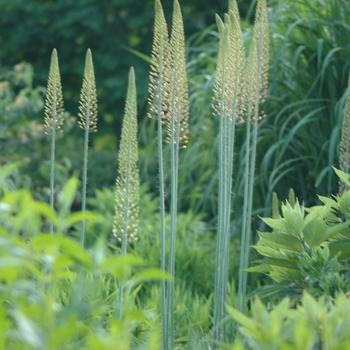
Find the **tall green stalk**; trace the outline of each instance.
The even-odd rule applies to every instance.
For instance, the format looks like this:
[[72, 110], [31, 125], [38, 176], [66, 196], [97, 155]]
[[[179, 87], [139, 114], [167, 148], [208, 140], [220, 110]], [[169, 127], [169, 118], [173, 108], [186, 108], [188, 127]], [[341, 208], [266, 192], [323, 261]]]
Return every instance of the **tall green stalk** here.
[[183, 21], [179, 2], [175, 0], [174, 5], [172, 27], [170, 39], [170, 55], [167, 66], [169, 83], [168, 100], [168, 113], [166, 114], [167, 124], [167, 132], [168, 136], [167, 140], [170, 144], [170, 172], [171, 182], [170, 191], [171, 195], [170, 212], [170, 239], [168, 272], [174, 278], [168, 282], [167, 294], [168, 330], [169, 334], [168, 345], [170, 349], [174, 349], [174, 287], [175, 265], [176, 227], [178, 186], [178, 167], [179, 151], [180, 147], [185, 148], [188, 141], [188, 117], [189, 113], [188, 100], [188, 88], [185, 57], [185, 43]]
[[[122, 248], [121, 254], [126, 256], [127, 250], [127, 243], [135, 242], [138, 238], [139, 195], [139, 172], [137, 167], [138, 157], [137, 128], [137, 104], [135, 78], [134, 69], [131, 68], [129, 74], [129, 83], [126, 98], [125, 110], [122, 128], [120, 147], [118, 155], [118, 176], [116, 181], [115, 200], [115, 214], [114, 219], [113, 234], [121, 243]], [[124, 285], [120, 281], [119, 288], [117, 310], [117, 318], [121, 320], [123, 308], [123, 303]]]
[[225, 15], [225, 24], [217, 15], [217, 21], [220, 37], [220, 43], [219, 54], [217, 64], [214, 91], [214, 113], [219, 119], [218, 159], [219, 175], [218, 210], [218, 221], [216, 251], [215, 283], [214, 298], [213, 341], [213, 348], [219, 343], [227, 340], [227, 331], [225, 323], [225, 315], [226, 317], [225, 305], [227, 297], [227, 292], [229, 264], [230, 220], [234, 146], [235, 124], [241, 121], [242, 89], [242, 78], [244, 62], [244, 48], [237, 5], [235, 1], [230, 1], [229, 10], [229, 14]]
[[[56, 49], [53, 49], [51, 59], [46, 95], [45, 106], [44, 112], [45, 112], [44, 126], [48, 129], [47, 133], [51, 135], [51, 145], [50, 168], [50, 207], [52, 211], [54, 208], [54, 174], [55, 152], [56, 130], [59, 130], [63, 123], [63, 115], [64, 111], [63, 106], [63, 100], [61, 82], [58, 62], [58, 58]], [[50, 234], [53, 234], [53, 223], [51, 220], [49, 230]]]
[[[165, 222], [165, 200], [164, 181], [163, 158], [163, 130], [162, 125], [165, 120], [165, 111], [167, 111], [167, 96], [168, 82], [166, 66], [168, 61], [169, 45], [168, 30], [160, 0], [155, 0], [155, 7], [154, 38], [152, 48], [149, 90], [150, 95], [149, 100], [150, 110], [149, 117], [153, 118], [157, 120], [158, 136], [158, 156], [159, 178], [160, 212], [160, 264], [161, 270], [166, 271], [166, 245]], [[161, 281], [161, 306], [162, 328], [162, 346], [164, 350], [168, 349], [168, 319], [167, 306], [166, 283], [163, 278]]]
[[[259, 104], [264, 102], [267, 94], [268, 74], [269, 49], [268, 26], [268, 17], [266, 4], [266, 0], [258, 0], [256, 15], [254, 26], [254, 35], [251, 48], [250, 58], [246, 75], [247, 97], [247, 134], [246, 141], [245, 166], [244, 200], [243, 211], [240, 266], [238, 294], [238, 307], [241, 312], [244, 312], [246, 302], [247, 280], [247, 271], [249, 260], [249, 252], [251, 228], [252, 209], [255, 167], [258, 127], [258, 121], [264, 116], [264, 112], [259, 112]], [[253, 129], [251, 134], [251, 124]]]
[[[341, 132], [340, 148], [339, 157], [339, 162], [340, 170], [348, 174], [350, 173], [350, 71], [349, 73], [348, 84], [348, 88], [346, 100], [344, 109], [342, 125]], [[348, 190], [348, 186], [342, 181], [339, 181], [339, 192], [340, 196], [345, 190]]]
[[[82, 184], [82, 212], [85, 213], [86, 209], [86, 199], [87, 177], [88, 150], [89, 138], [89, 132], [97, 132], [97, 97], [93, 64], [91, 50], [88, 48], [86, 55], [83, 83], [80, 96], [79, 108], [80, 112], [78, 114], [80, 118], [79, 124], [81, 128], [85, 130], [84, 141], [83, 169]], [[85, 233], [85, 219], [83, 219], [81, 225], [81, 230], [80, 243], [82, 247], [84, 247]]]
[[[255, 153], [254, 154], [254, 160], [251, 154], [256, 146], [254, 142], [257, 129], [257, 124], [254, 120], [255, 111], [257, 110], [256, 104], [258, 100], [258, 68], [256, 44], [255, 38], [253, 38], [248, 63], [245, 72], [246, 85], [245, 86], [245, 94], [247, 97], [246, 118], [246, 150], [245, 148], [244, 195], [242, 226], [240, 264], [239, 277], [238, 296], [238, 308], [242, 313], [244, 310], [245, 300], [246, 282], [245, 277], [246, 273], [244, 269], [246, 258], [246, 250], [249, 245], [251, 208], [250, 204], [252, 193], [251, 183], [252, 183], [254, 175]], [[253, 136], [252, 138], [251, 127], [253, 125]]]

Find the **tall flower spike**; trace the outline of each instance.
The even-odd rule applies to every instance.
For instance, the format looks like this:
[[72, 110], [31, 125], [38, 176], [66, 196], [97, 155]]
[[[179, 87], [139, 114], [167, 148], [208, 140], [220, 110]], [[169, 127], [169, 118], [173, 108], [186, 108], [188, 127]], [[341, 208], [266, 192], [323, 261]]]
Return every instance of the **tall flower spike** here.
[[[63, 112], [64, 114], [62, 91], [60, 75], [58, 62], [58, 58], [56, 49], [53, 49], [50, 66], [48, 82], [46, 96], [44, 114], [45, 112], [44, 126], [48, 129], [47, 133], [51, 135], [50, 177], [50, 207], [52, 211], [54, 208], [54, 172], [55, 148], [56, 130], [60, 129], [60, 128], [63, 123]], [[49, 230], [51, 235], [53, 233], [53, 223], [51, 220]]]
[[137, 240], [139, 207], [139, 173], [137, 165], [138, 159], [137, 126], [137, 108], [136, 91], [134, 69], [132, 67], [129, 73], [129, 84], [127, 93], [124, 117], [123, 121], [120, 145], [118, 156], [118, 176], [116, 181], [115, 200], [115, 214], [114, 219], [113, 234], [122, 244], [122, 248], [124, 255], [126, 252], [126, 242], [130, 243]]
[[[126, 255], [127, 251], [127, 241], [132, 242], [137, 240], [139, 205], [139, 174], [137, 166], [138, 157], [137, 134], [137, 108], [136, 91], [134, 69], [131, 67], [129, 74], [129, 83], [127, 92], [125, 108], [118, 159], [119, 164], [118, 169], [119, 174], [116, 181], [115, 200], [115, 212], [113, 230], [113, 235], [117, 237], [122, 246], [122, 255]], [[117, 319], [121, 320], [123, 309], [123, 304], [124, 284], [120, 281], [118, 294]]]
[[[264, 103], [267, 95], [268, 89], [268, 81], [269, 59], [269, 40], [268, 17], [266, 0], [258, 0], [254, 26], [254, 36], [256, 41], [258, 61], [259, 79], [259, 102]], [[258, 119], [265, 117], [265, 114], [262, 110]]]
[[[81, 128], [85, 130], [84, 141], [83, 169], [82, 186], [82, 212], [85, 213], [86, 209], [86, 198], [87, 176], [88, 149], [89, 133], [97, 131], [97, 97], [93, 64], [91, 50], [88, 48], [86, 55], [84, 74], [83, 82], [80, 97], [79, 108], [80, 112], [78, 114], [80, 118], [79, 124]], [[85, 220], [82, 219], [80, 243], [82, 247], [84, 246], [85, 230]]]
[[48, 129], [47, 133], [50, 134], [55, 130], [60, 128], [63, 123], [63, 115], [64, 111], [63, 106], [63, 99], [62, 92], [61, 81], [58, 62], [57, 50], [53, 48], [51, 59], [49, 74], [47, 89], [46, 94], [45, 107], [44, 111], [45, 113], [44, 126]]
[[[163, 122], [165, 125], [167, 121], [166, 114], [169, 109], [168, 103], [169, 87], [169, 70], [166, 65], [170, 62], [169, 56], [170, 50], [167, 26], [160, 0], [155, 0], [155, 12], [154, 33], [151, 58], [149, 93], [149, 97], [148, 101], [150, 106], [150, 112], [148, 116], [157, 120], [158, 136], [157, 140], [158, 146], [159, 187], [160, 217], [160, 267], [164, 272], [166, 269], [166, 243], [165, 220], [165, 202], [163, 152]], [[168, 350], [168, 319], [166, 299], [166, 285], [163, 278], [160, 283], [161, 287], [161, 309], [162, 331], [162, 340], [163, 350]]]
[[[340, 149], [339, 160], [340, 166], [340, 170], [348, 174], [350, 173], [350, 73], [349, 71], [348, 86], [347, 95], [345, 105], [341, 132]], [[339, 194], [341, 195], [344, 191], [348, 189], [344, 182], [340, 181], [339, 184]]]
[[169, 112], [166, 116], [167, 122], [167, 133], [168, 135], [167, 142], [173, 142], [180, 145], [180, 143], [184, 149], [188, 141], [188, 119], [189, 115], [188, 98], [188, 87], [185, 56], [185, 42], [183, 22], [180, 6], [178, 1], [174, 0], [174, 7], [172, 27], [170, 41], [170, 55], [168, 64], [169, 84], [169, 94], [168, 98]]
[[244, 48], [237, 5], [230, 1], [229, 14], [225, 14], [224, 24], [217, 15], [217, 21], [220, 37], [219, 52], [216, 70], [214, 90], [214, 113], [219, 119], [218, 152], [218, 219], [216, 245], [216, 256], [214, 302], [213, 333], [213, 349], [217, 342], [225, 342], [227, 338], [227, 329], [225, 319], [226, 315], [225, 304], [227, 297], [230, 233], [230, 218], [231, 212], [232, 182], [234, 150], [235, 124], [242, 121], [242, 94], [244, 58]]
[[168, 56], [170, 52], [167, 26], [160, 0], [155, 0], [155, 13], [154, 34], [151, 57], [149, 93], [149, 98], [148, 100], [150, 108], [150, 113], [147, 114], [151, 118], [158, 119], [159, 117], [162, 122], [166, 120], [165, 114], [168, 109], [167, 102], [167, 97], [169, 93], [169, 77], [166, 75], [169, 73], [166, 66], [169, 61]]
[[90, 132], [97, 132], [97, 95], [96, 90], [94, 70], [91, 51], [92, 50], [88, 49], [86, 55], [83, 83], [80, 96], [80, 103], [79, 107], [80, 113], [77, 114], [80, 118], [79, 124], [81, 128]]

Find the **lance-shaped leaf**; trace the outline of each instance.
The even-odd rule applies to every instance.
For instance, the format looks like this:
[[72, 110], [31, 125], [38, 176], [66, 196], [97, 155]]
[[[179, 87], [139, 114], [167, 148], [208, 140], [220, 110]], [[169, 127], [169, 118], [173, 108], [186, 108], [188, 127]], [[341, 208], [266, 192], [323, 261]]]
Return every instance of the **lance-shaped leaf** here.
[[115, 200], [115, 211], [113, 233], [122, 243], [123, 253], [126, 253], [126, 245], [127, 241], [131, 242], [137, 240], [139, 207], [139, 172], [137, 167], [138, 155], [137, 132], [137, 106], [135, 80], [134, 69], [131, 68], [129, 74], [129, 84], [126, 99], [125, 112], [123, 121], [120, 145], [118, 156], [118, 170], [119, 174], [116, 181]]

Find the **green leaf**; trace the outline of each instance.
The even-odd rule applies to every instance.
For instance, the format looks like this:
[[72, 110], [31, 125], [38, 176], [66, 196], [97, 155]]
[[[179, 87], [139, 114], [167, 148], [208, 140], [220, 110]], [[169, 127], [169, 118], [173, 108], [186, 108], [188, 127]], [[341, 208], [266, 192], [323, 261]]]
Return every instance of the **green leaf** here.
[[338, 259], [339, 261], [350, 258], [350, 240], [342, 240], [340, 241], [330, 242], [328, 246], [330, 251], [330, 256], [333, 257], [339, 254]]
[[290, 235], [291, 234], [295, 234], [295, 232], [299, 235], [300, 235], [304, 224], [304, 211], [300, 206], [298, 202], [296, 202], [294, 208], [287, 202], [286, 205], [282, 205], [282, 212], [283, 216], [286, 221], [294, 231], [289, 230]]
[[307, 215], [305, 221], [305, 225], [303, 229], [303, 234], [305, 241], [310, 247], [314, 247], [319, 245], [324, 241], [324, 237], [326, 237], [326, 233], [328, 229], [328, 227], [322, 217], [317, 211], [313, 211]]
[[259, 265], [257, 266], [250, 267], [245, 271], [250, 272], [263, 273], [267, 273], [273, 271], [273, 268], [269, 265]]
[[350, 186], [350, 178], [349, 174], [346, 173], [332, 166], [333, 169], [336, 173], [339, 178], [348, 186]]
[[70, 178], [61, 191], [58, 196], [58, 201], [59, 215], [60, 217], [64, 217], [71, 207], [77, 191], [78, 184], [79, 180], [75, 177], [71, 177], [73, 178]]
[[281, 255], [279, 251], [273, 248], [259, 244], [259, 241], [258, 244], [252, 247], [256, 249], [261, 255], [274, 258], [280, 258], [280, 254]]
[[100, 216], [89, 211], [84, 211], [86, 212], [75, 212], [69, 215], [65, 220], [61, 220], [59, 227], [61, 232], [84, 220], [94, 222], [102, 222], [102, 218]]
[[92, 261], [91, 259], [78, 243], [67, 237], [61, 236], [57, 234], [53, 235], [47, 234], [43, 234], [36, 237], [31, 240], [31, 245], [34, 250], [43, 251], [52, 253], [56, 256], [66, 255], [75, 261], [83, 264], [87, 266], [92, 266]]
[[297, 252], [299, 252], [303, 250], [303, 246], [299, 239], [297, 237], [282, 233], [281, 233], [258, 232], [259, 235], [262, 241], [261, 242], [262, 244], [278, 249], [285, 249]]
[[289, 268], [292, 269], [299, 270], [298, 264], [297, 260], [292, 261], [283, 259], [260, 259], [255, 261], [258, 263], [260, 263], [268, 265], [272, 265]]
[[285, 219], [281, 218], [276, 219], [268, 218], [261, 218], [262, 221], [266, 223], [269, 227], [276, 231], [279, 231], [283, 233], [287, 233], [291, 232], [291, 228], [289, 224], [287, 223]]
[[166, 272], [159, 269], [151, 268], [153, 269], [147, 269], [140, 272], [134, 276], [133, 276], [132, 280], [134, 284], [136, 284], [151, 280], [171, 280], [171, 276]]
[[229, 306], [227, 306], [227, 311], [230, 316], [237, 322], [248, 329], [253, 332], [258, 333], [256, 326], [254, 321], [249, 318], [242, 313], [235, 309]]

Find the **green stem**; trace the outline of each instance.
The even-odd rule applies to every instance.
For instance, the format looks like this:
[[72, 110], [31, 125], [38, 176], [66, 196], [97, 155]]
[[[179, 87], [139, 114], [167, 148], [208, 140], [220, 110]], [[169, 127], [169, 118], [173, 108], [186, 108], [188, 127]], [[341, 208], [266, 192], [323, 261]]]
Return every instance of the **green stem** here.
[[[83, 168], [82, 189], [82, 213], [86, 213], [86, 199], [87, 177], [87, 173], [88, 153], [89, 131], [89, 120], [87, 120], [86, 123], [85, 133], [84, 144]], [[82, 248], [84, 247], [85, 233], [85, 219], [83, 219], [81, 223], [81, 229], [80, 244]]]
[[[159, 174], [159, 180], [160, 202], [160, 266], [162, 271], [166, 271], [166, 263], [165, 265], [166, 255], [165, 249], [166, 245], [165, 224], [165, 208], [164, 199], [165, 201], [163, 162], [162, 129], [162, 121], [160, 117], [162, 110], [161, 103], [159, 104], [158, 121], [158, 152]], [[166, 290], [166, 283], [164, 279], [161, 279], [161, 302], [162, 324], [162, 334], [163, 350], [168, 350], [168, 341], [167, 337], [168, 327], [167, 305]]]
[[246, 241], [244, 255], [244, 263], [243, 268], [244, 266], [243, 277], [243, 295], [246, 296], [247, 288], [247, 277], [248, 275], [246, 270], [249, 264], [250, 246], [251, 227], [252, 213], [252, 208], [254, 187], [255, 167], [257, 141], [258, 122], [257, 120], [258, 114], [258, 106], [256, 106], [256, 114], [253, 129], [253, 135], [251, 157], [250, 165], [249, 188], [249, 195], [248, 193], [249, 200], [248, 213], [247, 224], [249, 224], [246, 236]]
[[[50, 207], [53, 212], [54, 209], [54, 172], [55, 152], [55, 145], [56, 125], [53, 125], [51, 131], [51, 155], [50, 174]], [[53, 222], [51, 219], [50, 224], [49, 231], [52, 236], [53, 233]]]
[[243, 313], [245, 306], [245, 296], [244, 292], [245, 288], [243, 283], [244, 279], [244, 257], [245, 249], [247, 242], [247, 234], [246, 230], [249, 225], [247, 222], [248, 218], [248, 208], [249, 186], [249, 163], [250, 157], [251, 121], [250, 113], [247, 117], [246, 141], [245, 160], [244, 183], [244, 196], [243, 211], [242, 220], [241, 243], [240, 263], [239, 274], [238, 299], [238, 310]]
[[[174, 129], [179, 130], [179, 126], [175, 125], [177, 116], [172, 115], [171, 124], [171, 135], [170, 139], [171, 151], [171, 187], [170, 224], [170, 240], [169, 259], [168, 272], [173, 279], [168, 282], [168, 325], [169, 337], [168, 342], [170, 349], [174, 349], [174, 289], [175, 267], [175, 257], [176, 235], [176, 227], [177, 205], [178, 169], [179, 141], [179, 136]], [[175, 111], [175, 105], [171, 110]]]

